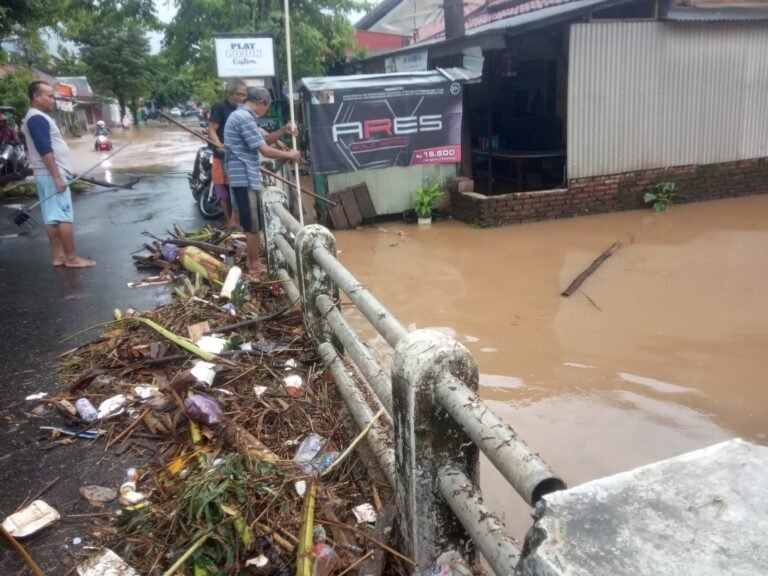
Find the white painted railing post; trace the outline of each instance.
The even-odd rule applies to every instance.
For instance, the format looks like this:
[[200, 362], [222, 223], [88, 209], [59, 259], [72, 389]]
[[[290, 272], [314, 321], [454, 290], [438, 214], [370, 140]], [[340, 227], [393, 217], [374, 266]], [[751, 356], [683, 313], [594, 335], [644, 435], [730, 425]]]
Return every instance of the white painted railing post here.
[[319, 225], [313, 224], [302, 227], [296, 238], [295, 245], [296, 256], [299, 263], [299, 280], [300, 290], [304, 306], [304, 320], [307, 330], [320, 342], [332, 342], [337, 343], [331, 327], [318, 307], [317, 299], [321, 294], [327, 296], [334, 302], [339, 302], [339, 289], [332, 279], [314, 259], [313, 252], [316, 248], [322, 248], [335, 258], [336, 254], [336, 248], [335, 237], [328, 229]]
[[264, 208], [265, 228], [264, 232], [265, 236], [265, 248], [267, 252], [270, 271], [273, 272], [281, 268], [288, 268], [285, 264], [285, 258], [276, 243], [276, 237], [286, 232], [286, 228], [278, 216], [274, 213], [273, 208], [276, 204], [288, 208], [288, 198], [286, 192], [277, 186], [267, 186], [262, 195], [262, 203]]
[[439, 492], [438, 477], [439, 469], [451, 463], [463, 472], [476, 484], [479, 452], [477, 447], [451, 417], [435, 403], [435, 388], [446, 374], [451, 374], [473, 390], [478, 388], [478, 368], [475, 360], [467, 349], [451, 338], [433, 330], [420, 330], [411, 333], [401, 339], [396, 347], [392, 366], [393, 412], [397, 477], [397, 501], [399, 512], [399, 525], [404, 551], [418, 563], [419, 570], [430, 568], [441, 553], [453, 549], [467, 558], [474, 557], [474, 544], [463, 527]]

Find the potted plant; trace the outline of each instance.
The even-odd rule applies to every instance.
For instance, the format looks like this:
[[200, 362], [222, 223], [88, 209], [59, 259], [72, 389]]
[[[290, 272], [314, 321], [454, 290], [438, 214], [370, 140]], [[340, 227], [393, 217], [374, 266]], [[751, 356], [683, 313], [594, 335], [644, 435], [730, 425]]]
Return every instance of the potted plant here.
[[435, 200], [443, 194], [440, 188], [440, 184], [436, 180], [431, 180], [430, 182], [421, 187], [416, 190], [415, 199], [415, 209], [418, 219], [418, 223], [421, 225], [431, 224], [431, 220], [433, 207]]

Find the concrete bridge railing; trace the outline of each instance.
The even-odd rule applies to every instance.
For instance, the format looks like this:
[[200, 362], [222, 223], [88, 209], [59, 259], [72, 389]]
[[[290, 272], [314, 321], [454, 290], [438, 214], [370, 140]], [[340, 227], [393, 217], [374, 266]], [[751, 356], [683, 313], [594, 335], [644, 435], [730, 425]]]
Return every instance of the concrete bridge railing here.
[[[533, 505], [544, 495], [565, 488], [565, 484], [477, 395], [479, 380], [477, 363], [469, 351], [458, 342], [438, 332], [424, 329], [410, 332], [337, 260], [335, 238], [327, 228], [315, 224], [303, 226], [290, 213], [288, 195], [280, 188], [268, 185], [263, 193], [266, 247], [271, 271], [276, 272], [291, 300], [301, 302], [307, 329], [317, 341], [319, 354], [338, 386], [358, 426], [363, 429], [381, 412], [366, 437], [396, 495], [402, 547], [418, 564], [420, 570], [430, 568], [441, 554], [452, 551], [471, 561], [479, 550], [496, 574], [513, 574], [521, 553], [499, 519], [484, 506], [478, 483], [478, 462], [480, 449], [527, 504]], [[395, 351], [390, 374], [381, 366], [340, 313], [339, 294], [341, 290]], [[363, 377], [359, 386], [347, 368], [345, 356]]]

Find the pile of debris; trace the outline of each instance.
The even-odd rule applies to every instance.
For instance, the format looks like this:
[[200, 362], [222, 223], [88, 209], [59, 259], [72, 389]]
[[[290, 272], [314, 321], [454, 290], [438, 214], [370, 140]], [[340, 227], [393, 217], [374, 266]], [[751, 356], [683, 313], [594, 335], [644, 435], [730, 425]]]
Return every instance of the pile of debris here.
[[83, 487], [80, 494], [93, 505], [113, 510], [113, 524], [91, 524], [89, 538], [99, 552], [78, 565], [79, 574], [102, 574], [107, 566], [144, 575], [295, 574], [301, 575], [410, 573], [413, 563], [392, 547], [394, 510], [389, 487], [358, 440], [358, 432], [329, 374], [324, 370], [295, 303], [286, 301], [278, 281], [268, 278], [246, 278], [235, 264], [243, 258], [243, 239], [230, 231], [207, 228], [190, 235], [177, 227], [169, 237], [145, 245], [150, 255], [134, 255], [137, 265], [163, 270], [157, 281], [174, 282], [176, 296], [169, 304], [145, 314], [115, 310], [115, 320], [99, 338], [61, 355], [61, 394], [39, 400], [55, 406], [64, 422], [51, 430], [52, 442], [101, 441], [110, 450], [128, 449], [137, 438], [154, 446], [144, 466], [128, 469], [122, 482], [110, 487]]

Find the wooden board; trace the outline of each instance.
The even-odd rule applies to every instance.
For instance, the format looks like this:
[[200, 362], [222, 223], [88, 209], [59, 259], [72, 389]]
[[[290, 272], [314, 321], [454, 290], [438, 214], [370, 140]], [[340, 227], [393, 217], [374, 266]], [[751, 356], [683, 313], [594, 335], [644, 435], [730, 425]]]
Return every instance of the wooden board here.
[[366, 183], [363, 182], [351, 188], [353, 189], [358, 206], [362, 215], [363, 221], [367, 222], [376, 219], [377, 214]]
[[350, 228], [354, 228], [363, 223], [363, 218], [357, 203], [354, 191], [355, 190], [347, 189], [338, 193]]
[[329, 198], [337, 203], [336, 206], [328, 206], [328, 214], [331, 220], [331, 223], [334, 229], [339, 230], [349, 229], [350, 226], [342, 205], [339, 195], [335, 193], [328, 196]]

